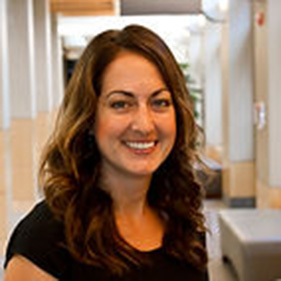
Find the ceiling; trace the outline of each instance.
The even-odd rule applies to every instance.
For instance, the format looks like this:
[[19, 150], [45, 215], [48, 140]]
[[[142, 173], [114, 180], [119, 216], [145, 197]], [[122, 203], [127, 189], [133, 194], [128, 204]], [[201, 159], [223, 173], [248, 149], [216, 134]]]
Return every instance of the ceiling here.
[[[220, 2], [230, 1], [228, 0], [48, 0], [51, 8], [51, 12], [59, 15], [58, 20], [58, 30], [60, 35], [63, 39], [65, 49], [79, 51], [87, 44], [88, 39], [94, 36], [103, 29], [120, 28], [132, 23], [137, 23], [148, 27], [159, 33], [163, 32], [162, 37], [173, 38], [173, 35], [181, 36], [181, 29], [183, 32], [182, 38], [189, 33], [196, 34], [200, 34], [202, 27], [202, 18], [208, 15], [207, 19], [214, 18], [220, 18], [221, 14], [218, 9]], [[175, 17], [169, 19], [165, 17]]]
[[134, 15], [161, 14], [197, 14], [201, 12], [202, 0], [132, 0], [50, 0], [51, 6], [51, 11], [54, 13], [58, 13], [64, 16], [81, 16], [100, 15], [104, 16], [109, 15]]

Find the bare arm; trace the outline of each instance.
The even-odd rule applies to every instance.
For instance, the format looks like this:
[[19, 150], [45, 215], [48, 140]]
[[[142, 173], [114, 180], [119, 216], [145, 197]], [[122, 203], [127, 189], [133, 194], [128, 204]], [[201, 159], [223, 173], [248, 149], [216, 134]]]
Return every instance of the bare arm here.
[[10, 261], [4, 274], [4, 281], [27, 281], [25, 280], [34, 281], [56, 281], [59, 280], [53, 277], [49, 274], [38, 267], [30, 261], [23, 257], [24, 256], [16, 255]]

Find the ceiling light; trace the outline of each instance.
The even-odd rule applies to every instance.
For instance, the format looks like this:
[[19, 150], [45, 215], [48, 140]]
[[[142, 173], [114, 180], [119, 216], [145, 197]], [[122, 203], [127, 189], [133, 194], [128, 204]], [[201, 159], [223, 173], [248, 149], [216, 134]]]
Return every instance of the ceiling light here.
[[228, 0], [220, 0], [219, 3], [219, 8], [221, 12], [226, 12], [228, 10], [229, 2]]

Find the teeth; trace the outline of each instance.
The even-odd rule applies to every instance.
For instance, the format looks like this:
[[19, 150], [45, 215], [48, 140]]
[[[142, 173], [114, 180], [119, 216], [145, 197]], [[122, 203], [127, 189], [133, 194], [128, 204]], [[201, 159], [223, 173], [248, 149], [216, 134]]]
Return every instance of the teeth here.
[[126, 142], [126, 145], [131, 148], [138, 149], [147, 149], [153, 147], [155, 144], [155, 142], [149, 142], [145, 143], [141, 142], [143, 143], [135, 142]]

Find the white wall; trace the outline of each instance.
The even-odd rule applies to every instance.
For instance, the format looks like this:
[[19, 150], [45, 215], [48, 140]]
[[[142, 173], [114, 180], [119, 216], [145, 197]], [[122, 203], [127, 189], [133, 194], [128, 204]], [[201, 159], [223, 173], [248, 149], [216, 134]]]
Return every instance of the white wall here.
[[204, 85], [205, 107], [205, 127], [206, 139], [207, 145], [216, 146], [222, 145], [222, 79], [220, 59], [221, 53], [220, 55], [221, 47], [220, 49], [221, 39], [221, 24], [215, 24], [209, 22], [206, 26], [205, 34], [204, 39], [204, 66], [203, 70], [204, 76]]
[[280, 120], [281, 106], [281, 75], [280, 77], [281, 69], [281, 20], [280, 14], [281, 6], [281, 1], [272, 0], [268, 0], [268, 53], [268, 70], [269, 94], [268, 98], [269, 108], [268, 116], [269, 120], [269, 141], [270, 173], [269, 177], [270, 185], [281, 187], [281, 124]]
[[10, 107], [9, 103], [8, 74], [8, 63], [7, 59], [8, 57], [7, 34], [7, 16], [6, 18], [7, 11], [7, 7], [6, 0], [0, 0], [0, 129], [7, 129], [10, 125]]
[[11, 105], [11, 112], [12, 118], [34, 118], [36, 115], [36, 100], [34, 70], [34, 33], [33, 10], [32, 0], [9, 0], [7, 2], [8, 40], [8, 44], [9, 54], [8, 58], [9, 70], [9, 86]]
[[37, 112], [47, 112], [51, 111], [53, 107], [52, 84], [52, 73], [51, 40], [51, 27], [50, 22], [49, 1], [45, 0], [33, 0], [34, 16], [34, 33], [35, 55], [35, 78], [36, 82], [35, 84]]
[[253, 94], [254, 90], [253, 83], [253, 51], [252, 20], [252, 5], [250, 1], [238, 0], [230, 0], [228, 31], [227, 30], [226, 40], [228, 40], [228, 44], [229, 54], [227, 63], [229, 70], [228, 75], [229, 75], [226, 95], [228, 98], [228, 112], [227, 112], [229, 121], [225, 129], [227, 130], [229, 151], [229, 159], [234, 162], [254, 160], [254, 143], [253, 120]]

